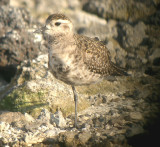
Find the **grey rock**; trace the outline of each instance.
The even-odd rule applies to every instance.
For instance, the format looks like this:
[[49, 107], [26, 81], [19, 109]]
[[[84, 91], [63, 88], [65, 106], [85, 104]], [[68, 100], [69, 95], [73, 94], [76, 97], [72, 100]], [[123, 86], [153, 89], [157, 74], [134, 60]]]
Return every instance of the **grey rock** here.
[[45, 20], [47, 16], [52, 13], [58, 13], [56, 12], [64, 13], [68, 13], [69, 11], [73, 11], [77, 9], [80, 9], [80, 4], [78, 0], [71, 1], [69, 0], [62, 0], [56, 1], [50, 0], [46, 1], [40, 0], [36, 1], [38, 0], [29, 1], [27, 0], [23, 0], [15, 1], [17, 0], [12, 0], [10, 3], [11, 6], [16, 7], [20, 7], [27, 8], [31, 15], [38, 20], [40, 21], [38, 22], [43, 22], [44, 24], [44, 18]]
[[5, 5], [9, 5], [10, 0], [1, 0], [0, 2], [0, 6]]
[[5, 111], [1, 111], [0, 114], [0, 120], [1, 122], [5, 122], [10, 123], [18, 121], [28, 121], [28, 119], [26, 119], [26, 118], [22, 113], [18, 112], [13, 112]]
[[38, 119], [45, 123], [50, 123], [51, 113], [46, 109], [42, 109], [42, 110], [39, 116], [38, 115]]
[[59, 110], [53, 114], [48, 111], [47, 109], [43, 109], [41, 112], [41, 113], [38, 117], [38, 119], [44, 122], [45, 123], [49, 123], [57, 126], [58, 127], [65, 127], [66, 125], [66, 121], [63, 116], [61, 111]]
[[111, 39], [106, 39], [107, 42], [106, 45], [110, 52], [112, 56], [112, 61], [118, 65], [125, 68], [126, 67], [126, 63], [127, 61], [125, 60], [127, 55], [127, 53], [124, 48], [122, 48], [118, 42], [114, 39], [110, 38]]
[[[136, 21], [143, 18], [147, 18], [147, 16], [149, 16], [153, 14], [156, 10], [155, 4], [154, 2], [150, 0], [144, 1], [124, 0], [118, 0], [120, 1], [112, 0], [94, 0], [96, 1], [88, 0], [82, 0], [83, 10], [84, 10], [91, 13], [97, 14], [97, 15], [106, 19], [110, 19], [110, 18], [118, 20], [132, 21]], [[156, 4], [157, 6], [158, 4], [158, 3]]]
[[56, 123], [56, 126], [59, 127], [66, 127], [66, 121], [63, 116], [62, 112], [59, 110], [58, 111], [53, 114], [55, 115], [52, 115], [51, 119], [51, 123]]
[[76, 31], [77, 32], [80, 34], [81, 34], [94, 38], [94, 37], [98, 37], [101, 40], [105, 40], [106, 37], [109, 37], [116, 36], [116, 29], [115, 32], [111, 31], [115, 26], [116, 24], [111, 26], [110, 24], [108, 27], [107, 21], [94, 15], [90, 14], [87, 13], [80, 10], [76, 10], [75, 12], [71, 12], [70, 11], [69, 16], [72, 20]]
[[[130, 50], [128, 49], [136, 48], [140, 45], [145, 38], [146, 37], [147, 37], [145, 32], [146, 28], [146, 25], [142, 22], [137, 22], [139, 23], [133, 26], [129, 24], [125, 23], [126, 24], [120, 24], [122, 25], [120, 29], [121, 29], [122, 32], [123, 30], [123, 34], [118, 33], [120, 34], [118, 35], [122, 35], [118, 37], [121, 38], [122, 38], [122, 45], [124, 48]], [[132, 52], [131, 50], [130, 52]]]
[[[158, 65], [158, 63], [156, 63], [156, 59], [157, 61], [160, 57], [160, 49], [158, 48], [152, 51], [154, 52], [149, 56], [149, 60], [152, 64], [157, 65]], [[159, 65], [160, 65], [160, 64], [159, 64]]]
[[143, 119], [143, 117], [141, 113], [137, 112], [132, 112], [131, 114], [130, 112], [130, 117], [133, 119], [141, 119], [139, 120]]
[[[7, 142], [14, 144], [30, 145], [42, 143], [42, 142], [54, 145], [57, 144], [63, 144], [73, 146], [84, 145], [82, 146], [90, 145], [111, 144], [118, 144], [119, 146], [123, 146], [125, 141], [127, 146], [127, 137], [133, 137], [139, 134], [144, 134], [146, 130], [142, 127], [157, 114], [159, 110], [158, 100], [159, 92], [158, 88], [159, 80], [149, 76], [144, 77], [144, 76], [133, 73], [134, 76], [117, 79], [117, 81], [108, 83], [103, 82], [99, 85], [97, 85], [100, 94], [94, 94], [97, 89], [89, 86], [87, 87], [86, 91], [93, 89], [94, 93], [86, 94], [79, 92], [80, 97], [79, 106], [78, 129], [72, 128], [73, 126], [74, 114], [67, 116], [67, 118], [62, 117], [62, 113], [59, 111], [53, 114], [46, 109], [42, 109], [41, 113], [37, 119], [32, 118], [29, 114], [21, 114], [8, 112], [1, 116], [1, 127], [3, 131], [0, 133], [1, 139], [3, 144], [7, 145]], [[41, 55], [32, 61], [29, 68], [26, 61], [21, 66], [21, 75], [17, 75], [17, 85], [16, 90], [20, 89], [16, 94], [25, 92], [21, 89], [23, 85], [27, 86], [26, 90], [33, 91], [29, 95], [29, 99], [26, 100], [29, 104], [41, 99], [43, 102], [48, 101], [51, 110], [52, 107], [57, 107], [56, 104], [63, 110], [63, 115], [65, 113], [65, 100], [69, 106], [72, 93], [68, 86], [58, 81], [52, 77], [50, 73], [44, 78], [43, 78], [46, 73], [47, 67], [47, 55]], [[31, 77], [28, 81], [24, 80], [25, 73], [28, 69]], [[43, 87], [48, 92], [39, 99], [36, 99], [37, 96], [41, 96]], [[88, 109], [87, 107], [82, 111], [81, 105], [85, 105], [87, 101], [89, 102]], [[39, 94], [32, 98], [33, 102], [29, 101], [31, 98], [38, 90]], [[89, 94], [90, 99], [86, 100]], [[10, 137], [10, 132], [12, 132], [12, 137]], [[22, 96], [27, 97], [27, 92], [26, 94]], [[86, 90], [84, 86], [82, 90]], [[11, 113], [12, 117], [8, 117]], [[22, 83], [25, 81], [26, 84]], [[62, 105], [64, 105], [64, 109]]]
[[1, 121], [0, 124], [0, 132], [4, 131], [9, 129], [10, 125], [9, 123]]
[[[144, 21], [147, 22], [149, 24], [153, 24], [158, 26], [160, 23], [160, 10], [157, 10], [154, 14], [149, 17], [150, 18]], [[157, 2], [158, 2], [158, 1], [157, 0]], [[160, 2], [159, 1], [159, 3], [160, 3]], [[156, 3], [156, 5], [157, 5], [157, 4]]]
[[1, 7], [0, 8], [0, 14], [1, 12], [0, 19], [0, 42], [1, 40], [0, 47], [0, 71], [7, 81], [9, 82], [11, 78], [15, 74], [16, 70], [16, 66], [26, 59], [30, 59], [35, 58], [40, 50], [38, 45], [41, 45], [34, 41], [35, 39], [34, 35], [33, 34], [33, 26], [34, 24], [30, 17], [29, 13], [24, 9], [19, 8], [15, 8], [8, 6], [3, 6]]
[[80, 133], [78, 137], [82, 144], [85, 144], [83, 145], [87, 144], [87, 143], [91, 137], [91, 133], [89, 132], [82, 132], [81, 135]]
[[[159, 53], [159, 33], [159, 11], [155, 12], [155, 7], [159, 4], [158, 0], [135, 1], [131, 0], [127, 1], [123, 0], [117, 2], [108, 0], [106, 1], [100, 0], [92, 1], [88, 0], [74, 1], [62, 1], [56, 1], [54, 6], [54, 1], [47, 3], [49, 1], [40, 1], [37, 5], [35, 1], [19, 0], [21, 1], [12, 0], [10, 5], [27, 7], [30, 12], [37, 20], [42, 21], [48, 16], [48, 13], [53, 13], [58, 10], [67, 14], [72, 20], [76, 27], [75, 30], [81, 33], [99, 40], [104, 40], [112, 55], [112, 61], [124, 67], [128, 67], [135, 70], [129, 71], [130, 77], [125, 77], [117, 78], [111, 82], [105, 81], [101, 83], [84, 87], [77, 87], [78, 94], [80, 98], [78, 106], [78, 129], [73, 128], [74, 116], [74, 103], [72, 98], [72, 92], [71, 88], [52, 77], [50, 73], [47, 74], [48, 63], [48, 59], [47, 55], [41, 55], [33, 60], [27, 60], [22, 62], [17, 68], [17, 73], [12, 82], [8, 84], [2, 81], [3, 86], [0, 89], [0, 98], [4, 97], [0, 103], [0, 109], [5, 109], [17, 111], [29, 112], [23, 115], [21, 112], [4, 112], [0, 114], [0, 146], [46, 146], [46, 144], [52, 146], [105, 146], [109, 147], [118, 146], [131, 146], [143, 144], [145, 146], [149, 145], [153, 146], [157, 146], [159, 129], [159, 97], [160, 93]], [[31, 17], [22, 9], [10, 7], [10, 9], [4, 9], [8, 12], [0, 16], [1, 18], [7, 15], [9, 10], [13, 13], [10, 17], [12, 21], [11, 27], [7, 25], [7, 34], [4, 29], [0, 29], [0, 34], [2, 34], [1, 39], [5, 36], [9, 38], [6, 42], [2, 40], [5, 46], [14, 38], [16, 40], [20, 35], [18, 31], [11, 28], [16, 26], [14, 19], [17, 20], [17, 25], [18, 29], [26, 29], [31, 28], [31, 36], [33, 29]], [[44, 42], [41, 36], [33, 36], [34, 43]], [[81, 10], [80, 3], [84, 9], [97, 15], [104, 18], [100, 18], [95, 15], [87, 13]], [[62, 112], [53, 113], [59, 107]], [[38, 46], [38, 50], [42, 50], [44, 46]], [[117, 21], [117, 19], [127, 21], [125, 22]], [[4, 25], [0, 22], [0, 28]], [[23, 21], [21, 25], [18, 20]], [[18, 14], [16, 18], [14, 14]]]
[[126, 136], [129, 137], [139, 134], [144, 133], [144, 130], [142, 126], [132, 125], [126, 132]]

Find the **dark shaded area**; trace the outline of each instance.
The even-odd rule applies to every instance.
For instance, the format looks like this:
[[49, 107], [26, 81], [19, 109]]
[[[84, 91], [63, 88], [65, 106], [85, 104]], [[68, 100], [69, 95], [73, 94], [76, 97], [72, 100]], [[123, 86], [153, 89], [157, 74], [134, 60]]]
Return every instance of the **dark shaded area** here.
[[149, 16], [146, 20], [145, 18], [145, 23], [149, 24], [152, 25], [150, 24], [155, 25], [159, 25], [160, 23], [160, 10], [159, 12], [160, 8], [160, 4], [159, 3], [156, 7], [156, 9], [159, 11], [156, 11], [153, 15]]
[[145, 70], [145, 74], [147, 74], [151, 76], [158, 75], [158, 74], [160, 71], [158, 69], [151, 67], [149, 67]]
[[151, 147], [158, 146], [156, 147], [160, 146], [159, 136], [160, 128], [160, 114], [159, 116], [153, 123], [151, 119], [150, 122], [152, 124], [148, 124], [145, 128], [147, 131], [145, 133], [136, 135], [130, 138], [128, 138], [128, 144], [132, 146], [133, 147], [143, 147], [141, 146], [147, 147]]
[[[153, 92], [153, 94], [149, 96], [148, 97], [145, 101], [151, 105], [152, 105], [156, 106], [152, 108], [156, 112], [151, 112], [146, 115], [148, 116], [145, 116], [146, 122], [143, 127], [145, 131], [144, 133], [138, 134], [134, 136], [127, 138], [128, 140], [128, 144], [132, 146], [133, 147], [143, 147], [141, 146], [148, 147], [156, 147], [160, 146], [159, 134], [160, 130], [160, 111], [156, 108], [160, 108], [160, 98], [159, 91], [156, 92], [158, 92], [157, 94]], [[159, 90], [160, 89], [160, 85], [158, 83], [156, 86], [157, 90]], [[148, 109], [150, 109], [149, 107]]]
[[16, 65], [8, 65], [10, 66], [0, 67], [0, 74], [4, 79], [4, 80], [8, 82], [8, 83], [12, 81], [10, 80], [14, 77], [17, 70], [16, 67]]
[[[65, 142], [65, 136], [61, 135], [62, 138], [60, 139], [63, 139], [58, 142], [57, 143], [56, 139], [50, 138], [45, 139], [43, 142], [44, 143], [37, 144], [33, 144], [33, 147], [38, 147], [42, 146], [49, 147], [53, 146], [60, 147], [70, 147], [74, 146], [70, 144]], [[97, 142], [96, 143], [94, 139], [90, 139], [88, 143], [88, 146], [97, 147], [111, 147], [113, 146], [109, 144], [111, 143], [107, 140], [103, 141], [100, 141], [100, 143]], [[81, 143], [77, 144], [75, 142], [75, 146], [77, 146], [82, 147], [83, 145]], [[78, 138], [77, 136], [77, 140], [78, 142]]]
[[159, 58], [155, 58], [153, 62], [153, 65], [158, 66], [160, 66], [160, 56]]

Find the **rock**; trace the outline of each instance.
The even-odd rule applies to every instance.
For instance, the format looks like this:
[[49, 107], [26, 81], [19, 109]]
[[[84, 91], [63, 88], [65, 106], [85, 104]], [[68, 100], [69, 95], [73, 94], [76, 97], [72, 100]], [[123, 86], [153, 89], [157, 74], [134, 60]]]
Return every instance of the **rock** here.
[[38, 115], [38, 119], [42, 121], [47, 124], [48, 123], [50, 123], [51, 115], [51, 113], [46, 109], [42, 109], [42, 110], [39, 116]]
[[[74, 104], [73, 95], [72, 91], [71, 86], [67, 85], [60, 81], [54, 78], [52, 74], [50, 73], [46, 74], [48, 69], [48, 55], [44, 54], [46, 55], [41, 55], [36, 59], [31, 62], [30, 67], [28, 67], [28, 63], [26, 60], [23, 65], [22, 63], [18, 68], [17, 74], [11, 85], [14, 85], [14, 80], [19, 86], [19, 88], [14, 89], [5, 99], [4, 97], [5, 100], [0, 103], [0, 108], [3, 109], [7, 109], [17, 111], [26, 112], [30, 114], [35, 117], [37, 117], [40, 113], [42, 108], [46, 108], [52, 110], [52, 112], [55, 112], [58, 107], [62, 110], [64, 116], [67, 116], [73, 112], [74, 112]], [[89, 102], [84, 99], [82, 99], [83, 95], [85, 97], [89, 96], [82, 93], [79, 97], [79, 109], [83, 109], [89, 106]], [[2, 93], [0, 96], [4, 96], [6, 92], [7, 88], [4, 88]], [[14, 95], [18, 95], [16, 99], [13, 99]], [[39, 106], [40, 107], [35, 107], [35, 106]], [[20, 98], [23, 97], [23, 99]], [[12, 86], [7, 86], [10, 87]], [[4, 102], [7, 101], [9, 102]]]
[[39, 0], [38, 3], [34, 0], [34, 1], [21, 0], [17, 2], [16, 0], [12, 0], [10, 3], [11, 6], [16, 7], [20, 7], [27, 8], [27, 9], [33, 17], [40, 21], [44, 23], [44, 21], [49, 14], [54, 13], [58, 13], [56, 12], [63, 13], [68, 13], [68, 11], [72, 11], [76, 9], [78, 9], [80, 8], [80, 4], [78, 0], [75, 0], [71, 2], [72, 1], [67, 0], [63, 0], [55, 1], [49, 0], [46, 2], [42, 1], [44, 0]]
[[141, 119], [139, 120], [143, 119], [143, 117], [141, 113], [137, 112], [132, 112], [131, 114], [130, 112], [130, 117], [133, 119]]
[[[106, 20], [105, 20], [94, 15], [88, 14], [85, 12], [78, 10], [76, 10], [76, 11], [69, 14], [69, 16], [72, 20], [75, 27], [75, 31], [76, 30], [78, 34], [82, 34], [93, 38], [96, 37], [97, 37], [101, 40], [105, 40], [106, 37], [110, 37], [114, 35], [115, 33], [112, 32], [111, 34], [109, 31], [109, 29], [112, 29], [108, 27]], [[98, 26], [100, 27], [97, 27]]]
[[121, 67], [124, 67], [125, 69], [126, 65], [126, 60], [125, 60], [127, 55], [127, 51], [126, 53], [125, 49], [122, 48], [119, 43], [115, 40], [110, 38], [110, 39], [107, 40], [107, 45], [106, 45], [110, 52], [112, 56], [111, 57], [112, 61]]
[[55, 114], [50, 113], [47, 109], [43, 109], [41, 112], [41, 113], [38, 117], [38, 119], [43, 120], [43, 122], [50, 123], [57, 126], [58, 127], [62, 127], [62, 128], [66, 126], [66, 121], [63, 116], [61, 111], [60, 110], [54, 113]]
[[1, 0], [0, 3], [1, 7], [3, 5], [8, 5], [10, 1], [11, 0]]
[[[150, 18], [144, 21], [147, 22], [149, 24], [157, 25], [158, 26], [160, 22], [160, 10], [157, 10], [154, 14], [149, 17]], [[159, 3], [158, 0], [156, 5], [160, 4], [160, 1]]]
[[85, 145], [86, 143], [87, 145], [87, 143], [91, 137], [91, 133], [89, 132], [81, 132], [83, 133], [79, 134], [78, 138], [79, 138], [81, 143]]
[[7, 112], [9, 111], [4, 112], [2, 111], [0, 115], [0, 121], [9, 123], [19, 121], [28, 121], [28, 119], [26, 119], [26, 118], [22, 113], [18, 112]]
[[8, 128], [10, 127], [9, 123], [1, 121], [0, 124], [0, 132], [10, 129]]
[[97, 14], [97, 15], [106, 19], [112, 19], [130, 21], [136, 21], [143, 18], [147, 18], [147, 16], [149, 16], [153, 14], [156, 10], [155, 4], [150, 0], [145, 1], [141, 2], [143, 1], [123, 0], [121, 0], [117, 2], [116, 0], [111, 0], [113, 1], [107, 0], [98, 0], [94, 1], [90, 0], [82, 0], [83, 10], [84, 10], [91, 13]]
[[[78, 129], [74, 128], [74, 101], [71, 87], [56, 79], [52, 75], [48, 70], [48, 58], [47, 54], [42, 54], [33, 59], [22, 61], [16, 68], [16, 74], [10, 83], [3, 82], [2, 76], [0, 91], [0, 123], [0, 146], [95, 146], [105, 146], [109, 147], [118, 146], [147, 146], [158, 146], [153, 144], [159, 143], [158, 137], [160, 121], [159, 104], [160, 87], [159, 52], [159, 27], [159, 10], [155, 11], [160, 3], [156, 0], [137, 1], [129, 0], [130, 1], [121, 0], [117, 2], [100, 0], [92, 1], [88, 0], [74, 1], [38, 1], [32, 1], [20, 0], [19, 2], [12, 0], [10, 6], [2, 6], [0, 9], [3, 13], [0, 17], [4, 20], [4, 18], [9, 17], [11, 21], [10, 26], [6, 21], [7, 34], [3, 28], [4, 24], [0, 23], [0, 36], [1, 46], [8, 47], [10, 42], [21, 41], [21, 29], [25, 30], [33, 44], [38, 44], [37, 52], [45, 50], [45, 42], [41, 35], [35, 35], [31, 32], [40, 25], [35, 26], [29, 14], [21, 8], [14, 8], [13, 5], [17, 7], [24, 6], [28, 9], [35, 20], [43, 21], [50, 13], [59, 12], [63, 12], [71, 18], [75, 26], [75, 31], [104, 42], [111, 52], [112, 61], [123, 67], [129, 67], [129, 77], [116, 77], [116, 80], [108, 81], [105, 80], [100, 83], [94, 85], [80, 86], [75, 87], [78, 93]], [[94, 8], [94, 13], [99, 15], [97, 16], [83, 11], [82, 8], [91, 12]], [[15, 63], [20, 61], [13, 60], [16, 56], [12, 55], [11, 58]], [[4, 41], [5, 36], [8, 40]]]
[[143, 130], [142, 126], [133, 125], [127, 130], [126, 135], [128, 137], [130, 137], [135, 135], [144, 133], [144, 128]]
[[158, 47], [157, 50], [156, 48], [150, 56], [149, 55], [149, 60], [153, 65], [157, 65], [160, 66], [159, 62], [158, 62], [160, 58], [160, 49]]
[[62, 112], [59, 110], [58, 111], [54, 113], [55, 114], [51, 116], [51, 123], [56, 123], [56, 126], [59, 127], [66, 127], [66, 121], [63, 116]]
[[[57, 128], [56, 128], [51, 124], [50, 123], [50, 118], [46, 117], [44, 119], [44, 115], [43, 118], [41, 113], [41, 115], [37, 120], [33, 119], [30, 115], [25, 113], [25, 115], [24, 115], [19, 112], [18, 113], [14, 112], [2, 112], [0, 122], [0, 139], [2, 139], [3, 144], [5, 144], [7, 145], [8, 143], [12, 145], [14, 144], [18, 144], [18, 139], [20, 139], [19, 141], [20, 141], [22, 145], [27, 145], [29, 146], [36, 143], [41, 142], [45, 139], [43, 138], [53, 137], [64, 131], [64, 130]], [[11, 136], [9, 135], [12, 134], [12, 138], [10, 138], [7, 142], [7, 137]], [[13, 116], [11, 117], [7, 119], [8, 116]], [[49, 114], [51, 115], [52, 114], [48, 112], [48, 114]], [[20, 115], [21, 115], [21, 117], [17, 117]], [[45, 122], [49, 122], [47, 123], [45, 125]], [[6, 116], [6, 118], [4, 117]], [[24, 139], [24, 143], [23, 141]], [[5, 113], [5, 116], [4, 115]]]
[[[121, 42], [124, 48], [126, 49], [130, 49], [138, 47], [143, 40], [146, 36], [145, 29], [146, 31], [146, 25], [142, 22], [140, 22], [134, 26], [131, 25], [126, 23], [125, 24], [121, 24], [121, 26], [122, 27], [118, 28], [122, 30], [119, 30], [124, 32], [121, 34], [119, 32], [119, 35], [122, 35], [117, 38], [122, 38], [122, 42]], [[131, 50], [130, 52], [132, 52]]]
[[0, 122], [6, 122], [10, 124], [15, 127], [17, 127], [23, 129], [25, 128], [23, 127], [29, 123], [34, 122], [35, 120], [33, 117], [26, 113], [25, 114], [24, 116], [22, 113], [18, 112], [1, 112], [0, 117]]
[[[150, 34], [152, 29], [148, 29], [148, 26], [141, 21], [140, 21], [136, 24], [130, 24], [123, 22], [124, 23], [120, 22], [118, 25], [118, 35], [117, 39], [120, 43], [120, 44], [126, 52], [125, 60], [126, 66], [126, 67], [133, 68], [133, 69], [136, 68], [145, 71], [143, 70], [145, 69], [140, 67], [144, 67], [149, 63], [151, 63], [151, 57], [149, 60], [148, 55], [152, 53], [157, 47], [157, 41], [153, 43], [153, 39]], [[121, 58], [121, 54], [117, 56], [120, 56]], [[123, 59], [122, 61], [124, 62]]]
[[27, 121], [30, 122], [34, 122], [35, 120], [32, 116], [27, 113], [24, 114], [24, 115]]
[[[142, 127], [159, 112], [159, 106], [157, 104], [159, 93], [157, 86], [159, 82], [158, 80], [147, 76], [145, 79], [143, 76], [127, 77], [121, 78], [114, 82], [110, 82], [104, 81], [96, 86], [98, 89], [91, 85], [86, 87], [77, 87], [79, 97], [78, 109], [79, 107], [78, 116], [78, 129], [73, 128], [74, 117], [74, 113], [71, 116], [67, 111], [66, 106], [73, 102], [72, 112], [74, 112], [74, 105], [73, 99], [71, 100], [72, 94], [71, 87], [55, 79], [50, 73], [46, 74], [47, 70], [47, 55], [41, 55], [30, 62], [29, 68], [26, 60], [17, 68], [20, 69], [15, 78], [17, 83], [16, 85], [16, 89], [12, 91], [9, 95], [2, 100], [0, 104], [0, 108], [7, 108], [6, 102], [13, 102], [12, 107], [31, 114], [37, 113], [35, 114], [33, 119], [29, 114], [13, 113], [9, 112], [1, 114], [1, 120], [3, 120], [2, 126], [3, 130], [1, 134], [0, 133], [2, 143], [6, 145], [9, 143], [14, 144], [29, 145], [38, 144], [43, 142], [51, 145], [60, 144], [74, 146], [82, 145], [84, 146], [88, 145], [113, 144], [124, 146], [124, 141], [127, 145], [127, 140], [126, 136], [130, 138], [138, 134], [143, 134], [146, 130]], [[62, 112], [58, 109], [57, 113], [50, 113], [47, 109], [54, 111], [58, 108], [61, 108]], [[8, 126], [8, 130], [4, 130], [5, 125]], [[88, 107], [84, 106], [88, 102]], [[8, 118], [9, 114], [13, 117]], [[153, 103], [150, 106], [151, 99]], [[62, 113], [68, 115], [62, 116]], [[98, 92], [102, 94], [94, 94]], [[86, 98], [90, 95], [90, 99]], [[95, 102], [91, 102], [93, 98]], [[39, 115], [38, 119], [35, 115]], [[9, 137], [11, 133], [13, 137]], [[28, 105], [23, 105], [27, 103]], [[83, 110], [81, 107], [83, 105]], [[42, 107], [38, 109], [41, 105]], [[29, 111], [26, 109], [29, 108]]]
[[39, 49], [39, 45], [41, 45], [34, 41], [35, 39], [34, 35], [33, 34], [33, 26], [34, 24], [30, 17], [29, 13], [24, 9], [19, 8], [15, 8], [8, 6], [2, 6], [0, 9], [1, 16], [0, 17], [0, 42], [1, 40], [0, 49], [0, 70], [1, 74], [9, 83], [11, 79], [15, 74], [16, 70], [16, 66], [26, 59], [30, 59], [34, 58], [38, 55]]

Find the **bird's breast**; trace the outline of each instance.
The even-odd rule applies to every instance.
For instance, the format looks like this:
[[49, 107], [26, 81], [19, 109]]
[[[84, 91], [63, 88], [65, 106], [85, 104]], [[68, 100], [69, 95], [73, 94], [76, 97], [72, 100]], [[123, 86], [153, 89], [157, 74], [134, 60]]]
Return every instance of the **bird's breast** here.
[[99, 74], [96, 74], [90, 71], [84, 63], [83, 60], [83, 56], [75, 51], [68, 52], [70, 51], [64, 52], [66, 51], [60, 52], [61, 51], [57, 52], [51, 50], [49, 53], [49, 66], [50, 70], [55, 77], [60, 80], [68, 84], [73, 85], [86, 85], [90, 84], [95, 83], [101, 79]]

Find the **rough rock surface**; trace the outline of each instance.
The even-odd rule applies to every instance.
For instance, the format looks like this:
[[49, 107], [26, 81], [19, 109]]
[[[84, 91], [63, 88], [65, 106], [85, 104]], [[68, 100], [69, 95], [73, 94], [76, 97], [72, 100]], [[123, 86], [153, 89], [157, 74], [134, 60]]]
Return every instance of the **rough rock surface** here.
[[[55, 121], [55, 116], [46, 110], [44, 109], [39, 116], [39, 118], [35, 119], [33, 117], [26, 113], [24, 115], [19, 112], [2, 112], [2, 114], [0, 114], [0, 143], [1, 145], [18, 146], [30, 146], [33, 144], [41, 142], [46, 138], [54, 137], [55, 136], [61, 132], [63, 132], [65, 131], [61, 128], [62, 129], [56, 128], [59, 127], [62, 127], [62, 123], [59, 125], [60, 124]], [[53, 125], [54, 123], [58, 125], [57, 126]], [[62, 117], [58, 120], [61, 121]], [[11, 137], [10, 135], [11, 133]]]
[[42, 51], [40, 47], [39, 49], [40, 44], [36, 41], [35, 35], [33, 34], [34, 26], [35, 25], [31, 19], [29, 13], [24, 9], [11, 7], [9, 6], [1, 6], [0, 9], [0, 14], [1, 12], [0, 19], [0, 74], [7, 80], [15, 74], [16, 66], [26, 59], [31, 59], [36, 57], [40, 51]]
[[117, 81], [112, 82], [104, 81], [101, 83], [94, 85], [80, 87], [76, 87], [78, 91], [79, 100], [78, 107], [79, 112], [78, 115], [78, 129], [73, 128], [74, 116], [74, 102], [71, 87], [55, 79], [49, 72], [47, 75], [47, 55], [40, 55], [39, 57], [31, 61], [29, 68], [27, 62], [27, 61], [21, 64], [18, 68], [18, 73], [14, 80], [17, 84], [13, 87], [12, 92], [4, 97], [0, 104], [0, 108], [12, 111], [20, 111], [26, 114], [25, 115], [15, 112], [3, 112], [0, 116], [0, 123], [1, 132], [0, 136], [1, 144], [6, 145], [31, 145], [39, 143], [46, 144], [72, 146], [96, 146], [100, 145], [105, 146], [129, 146], [132, 142], [136, 142], [139, 137], [138, 137], [141, 133], [142, 141], [139, 143], [145, 143], [143, 140], [145, 136], [152, 137], [147, 143], [151, 143], [153, 141], [157, 143], [157, 138], [150, 128], [156, 130], [158, 126], [157, 119], [159, 116], [159, 95], [160, 81], [153, 77], [134, 71], [133, 70], [130, 77], [123, 77], [117, 78]]
[[159, 3], [157, 0], [157, 2], [152, 0], [140, 1], [142, 0], [133, 1], [135, 0], [118, 0], [120, 1], [112, 0], [94, 0], [96, 1], [88, 0], [82, 0], [83, 8], [85, 11], [96, 14], [106, 19], [110, 18], [118, 20], [127, 21], [135, 21], [146, 18], [147, 17], [153, 14], [156, 10], [156, 5], [160, 4]]
[[[160, 145], [159, 141], [160, 121], [160, 90], [160, 27], [159, 25], [160, 21], [159, 0], [148, 0], [144, 1], [138, 0], [135, 1], [131, 0], [127, 1], [121, 0], [118, 2], [107, 0], [97, 0], [93, 1], [89, 0], [77, 0], [73, 1], [67, 0], [54, 1], [52, 0], [44, 1], [12, 0], [9, 7], [7, 5], [8, 1], [3, 2], [5, 6], [1, 6], [0, 9], [3, 15], [0, 15], [0, 28], [0, 44], [3, 55], [0, 60], [11, 62], [3, 64], [6, 70], [8, 64], [20, 64], [15, 69], [16, 73], [13, 79], [5, 73], [6, 77], [0, 73], [0, 146], [46, 146], [100, 146], [115, 147], [120, 146], [124, 147], [151, 146], [156, 146]], [[115, 81], [104, 81], [95, 85], [76, 87], [79, 96], [78, 107], [78, 129], [73, 128], [74, 116], [74, 103], [72, 90], [70, 86], [54, 78], [48, 70], [48, 58], [47, 54], [41, 54], [33, 60], [28, 60], [28, 55], [35, 57], [38, 51], [45, 49], [45, 42], [40, 35], [34, 35], [33, 32], [39, 26], [32, 24], [39, 24], [35, 21], [44, 22], [48, 14], [60, 12], [64, 13], [70, 17], [74, 24], [76, 32], [92, 37], [96, 37], [104, 42], [110, 51], [113, 62], [127, 69], [130, 76], [126, 77], [117, 77]], [[9, 50], [8, 56], [3, 52], [10, 48], [14, 50]], [[18, 49], [28, 49], [28, 54]], [[36, 23], [32, 22], [32, 16]], [[31, 50], [35, 49], [36, 53]], [[23, 59], [19, 60], [22, 55]], [[24, 36], [28, 36], [27, 40]]]
[[10, 1], [11, 0], [1, 0], [0, 3], [1, 7], [3, 5], [8, 5]]

